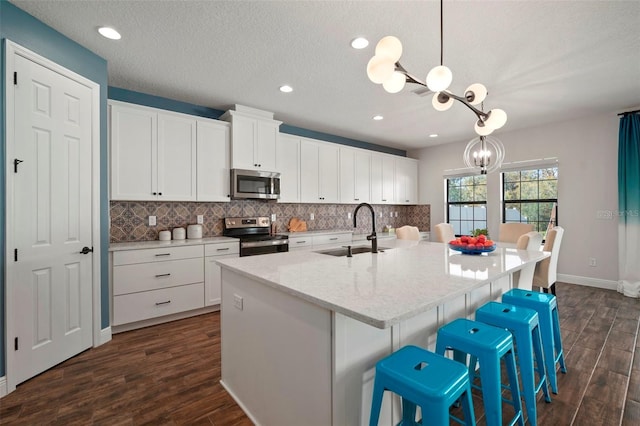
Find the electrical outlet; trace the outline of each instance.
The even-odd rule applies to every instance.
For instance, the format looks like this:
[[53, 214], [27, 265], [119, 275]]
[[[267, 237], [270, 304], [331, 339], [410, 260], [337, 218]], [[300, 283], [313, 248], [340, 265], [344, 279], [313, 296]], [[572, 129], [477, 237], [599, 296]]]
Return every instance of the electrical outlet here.
[[390, 212], [390, 217], [393, 217], [393, 212]]
[[271, 221], [274, 222], [276, 221], [276, 214], [274, 213], [272, 214], [271, 215]]
[[234, 307], [240, 310], [243, 310], [243, 297], [237, 294], [234, 294]]
[[397, 219], [398, 215], [398, 212], [396, 212], [398, 211], [394, 212], [394, 217], [396, 217]]
[[592, 257], [590, 257], [589, 260], [589, 266], [594, 267], [598, 266], [597, 265], [597, 263], [596, 258]]
[[314, 213], [310, 213], [310, 220], [312, 220], [312, 222], [315, 218], [315, 217]]
[[156, 226], [157, 224], [156, 216], [149, 216], [148, 218], [148, 222], [149, 226]]
[[204, 220], [203, 215], [197, 215], [197, 224], [203, 224]]
[[350, 219], [352, 218], [352, 213], [350, 212], [347, 213], [347, 218]]

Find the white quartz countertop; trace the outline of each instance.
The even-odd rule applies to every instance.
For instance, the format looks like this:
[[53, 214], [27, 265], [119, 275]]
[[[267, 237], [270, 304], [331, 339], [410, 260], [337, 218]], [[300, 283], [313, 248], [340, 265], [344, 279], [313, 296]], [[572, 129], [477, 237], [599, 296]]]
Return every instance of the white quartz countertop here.
[[338, 234], [353, 233], [353, 230], [315, 230], [313, 231], [291, 232], [278, 232], [278, 234], [290, 237], [305, 237], [323, 235], [331, 235]]
[[218, 260], [219, 265], [261, 283], [301, 298], [324, 308], [338, 312], [378, 328], [386, 328], [442, 304], [447, 301], [549, 256], [549, 252], [516, 250], [512, 248], [497, 248], [494, 252], [477, 255], [465, 255], [449, 249], [446, 244], [400, 240], [386, 240], [379, 242], [379, 246], [392, 248], [376, 254], [368, 253], [355, 254], [351, 257], [336, 257], [309, 251], [301, 251]]
[[238, 242], [238, 238], [224, 237], [206, 237], [208, 238], [196, 239], [173, 240], [165, 241], [156, 240], [148, 241], [129, 242], [115, 243], [111, 243], [109, 247], [109, 251], [133, 250], [142, 249], [147, 249], [171, 247], [175, 247], [210, 244], [215, 244], [231, 242]]

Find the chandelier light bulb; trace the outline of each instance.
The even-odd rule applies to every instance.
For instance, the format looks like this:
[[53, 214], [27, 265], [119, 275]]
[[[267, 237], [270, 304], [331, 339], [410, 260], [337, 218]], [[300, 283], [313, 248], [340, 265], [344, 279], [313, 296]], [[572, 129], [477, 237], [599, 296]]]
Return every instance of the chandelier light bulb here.
[[387, 57], [379, 56], [376, 55], [371, 58], [367, 65], [367, 75], [371, 81], [377, 84], [382, 84], [391, 77], [395, 69], [395, 62]]
[[493, 131], [494, 129], [486, 125], [481, 119], [477, 120], [475, 125], [474, 128], [477, 134], [481, 136], [485, 136], [490, 135]]
[[494, 109], [488, 112], [488, 116], [485, 120], [485, 126], [489, 126], [493, 129], [498, 129], [504, 126], [507, 120], [507, 115], [504, 110], [500, 109]]
[[452, 97], [448, 96], [443, 92], [438, 92], [433, 95], [432, 101], [432, 106], [438, 111], [445, 111], [451, 108], [454, 102], [454, 100]]
[[375, 55], [378, 56], [390, 58], [394, 63], [398, 61], [401, 57], [403, 48], [401, 43], [399, 39], [393, 36], [386, 36], [380, 40], [376, 46], [375, 51]]
[[394, 71], [389, 79], [383, 82], [383, 86], [384, 90], [390, 93], [397, 93], [401, 91], [404, 87], [406, 83], [406, 77], [402, 72]]
[[484, 84], [476, 83], [469, 86], [465, 91], [465, 97], [471, 105], [478, 105], [483, 102], [486, 98], [487, 94], [487, 90]]
[[453, 78], [452, 73], [448, 67], [442, 65], [434, 67], [430, 70], [427, 76], [426, 81], [427, 86], [431, 91], [436, 92], [440, 92], [445, 90], [449, 87], [451, 83]]

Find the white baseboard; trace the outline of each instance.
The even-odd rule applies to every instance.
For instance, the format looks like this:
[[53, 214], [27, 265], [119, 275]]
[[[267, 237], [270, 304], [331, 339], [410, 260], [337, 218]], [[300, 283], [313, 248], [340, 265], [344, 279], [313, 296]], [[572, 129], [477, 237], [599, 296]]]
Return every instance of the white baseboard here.
[[112, 339], [112, 334], [111, 327], [108, 327], [101, 330], [98, 344], [95, 346], [99, 346], [108, 342]]
[[564, 274], [557, 274], [557, 281], [586, 286], [607, 289], [617, 291], [618, 281], [599, 279], [579, 276]]
[[0, 377], [0, 398], [1, 398], [7, 395], [8, 391], [7, 390], [7, 385], [6, 376], [2, 376], [4, 377]]

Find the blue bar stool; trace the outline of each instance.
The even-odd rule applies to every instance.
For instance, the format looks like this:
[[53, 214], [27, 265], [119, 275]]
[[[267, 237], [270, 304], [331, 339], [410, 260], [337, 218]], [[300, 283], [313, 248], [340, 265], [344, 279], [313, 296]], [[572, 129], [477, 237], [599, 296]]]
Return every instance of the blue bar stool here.
[[532, 309], [538, 313], [547, 375], [549, 379], [553, 394], [558, 394], [556, 363], [559, 363], [561, 372], [566, 374], [566, 368], [561, 338], [556, 297], [552, 294], [542, 293], [520, 289], [512, 289], [502, 295], [502, 302]]
[[[536, 394], [542, 389], [546, 402], [551, 402], [545, 370], [538, 316], [537, 312], [531, 309], [491, 301], [476, 310], [475, 320], [509, 330], [514, 338], [517, 355], [517, 361], [520, 371], [520, 376], [523, 388], [522, 392], [524, 397], [529, 423], [537, 426]], [[538, 371], [539, 383], [536, 383], [535, 375]]]
[[436, 352], [443, 356], [446, 350], [452, 349], [456, 360], [462, 362], [466, 365], [467, 354], [471, 355], [471, 361], [468, 368], [470, 377], [475, 374], [476, 363], [479, 363], [483, 399], [487, 424], [491, 426], [502, 425], [502, 403], [501, 360], [504, 359], [509, 380], [509, 384], [512, 400], [504, 400], [514, 406], [515, 415], [509, 424], [513, 425], [517, 422], [522, 426], [524, 426], [524, 421], [515, 361], [512, 335], [504, 329], [479, 322], [461, 318], [439, 328], [437, 335]]
[[[369, 426], [377, 426], [384, 392], [388, 390], [402, 397], [403, 412], [401, 426], [416, 426], [420, 425], [415, 421], [416, 405], [421, 407], [423, 420], [422, 425], [432, 425], [445, 426], [450, 424], [450, 418], [462, 424], [469, 425], [476, 425], [468, 373], [466, 367], [461, 364], [416, 346], [405, 346], [380, 361], [376, 364], [376, 370]], [[464, 417], [464, 421], [454, 416], [449, 414], [449, 409], [461, 397]]]

